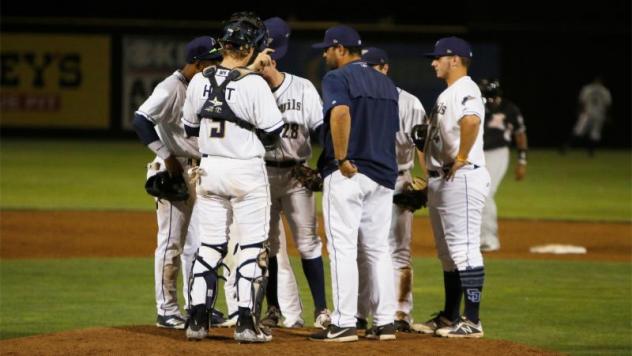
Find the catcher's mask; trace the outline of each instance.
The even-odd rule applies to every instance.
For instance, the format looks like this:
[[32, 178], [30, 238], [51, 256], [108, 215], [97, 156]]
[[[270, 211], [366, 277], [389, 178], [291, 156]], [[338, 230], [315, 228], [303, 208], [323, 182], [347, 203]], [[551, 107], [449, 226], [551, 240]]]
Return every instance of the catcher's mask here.
[[482, 79], [479, 83], [479, 87], [484, 98], [493, 98], [502, 96], [502, 90], [499, 81], [496, 79]]
[[148, 178], [145, 184], [145, 190], [151, 195], [160, 199], [165, 199], [169, 201], [182, 201], [187, 200], [189, 196], [188, 187], [182, 175], [172, 176], [166, 171], [162, 171]]
[[222, 35], [219, 39], [220, 44], [228, 43], [247, 48], [254, 48], [255, 52], [261, 52], [266, 48], [268, 41], [268, 34], [264, 22], [253, 12], [238, 12], [233, 14], [225, 24], [223, 30]]

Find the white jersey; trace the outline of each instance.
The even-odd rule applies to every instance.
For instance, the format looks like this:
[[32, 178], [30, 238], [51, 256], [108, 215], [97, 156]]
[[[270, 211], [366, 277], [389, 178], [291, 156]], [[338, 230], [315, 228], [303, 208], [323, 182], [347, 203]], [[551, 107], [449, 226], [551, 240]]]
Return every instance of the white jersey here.
[[181, 123], [182, 109], [185, 100], [187, 89], [187, 80], [178, 70], [158, 84], [151, 95], [139, 108], [135, 113], [144, 117], [153, 123], [156, 131], [161, 140], [172, 154], [180, 157], [199, 158], [198, 144], [196, 138], [187, 138], [183, 127]]
[[309, 80], [290, 74], [284, 73], [285, 77], [281, 85], [273, 92], [277, 105], [283, 116], [284, 126], [282, 133], [279, 147], [273, 151], [266, 152], [265, 159], [271, 161], [306, 160], [311, 157], [312, 150], [310, 140], [310, 134], [309, 130], [313, 130], [323, 123], [322, 102], [316, 89]]
[[425, 115], [425, 110], [419, 99], [413, 95], [398, 87], [399, 97], [398, 102], [399, 108], [400, 128], [396, 135], [396, 158], [398, 166], [398, 171], [408, 170], [412, 168], [414, 164], [415, 150], [415, 145], [411, 137], [411, 133], [413, 126], [421, 124]]
[[[244, 129], [229, 121], [218, 121], [207, 119], [200, 120], [198, 114], [209, 96], [211, 89], [210, 81], [199, 72], [193, 78], [187, 90], [185, 103], [183, 109], [183, 121], [187, 126], [200, 128], [199, 137], [200, 152], [205, 155], [239, 159], [263, 158], [265, 151], [264, 147], [254, 132]], [[270, 132], [280, 128], [283, 124], [282, 117], [269, 87], [265, 80], [258, 75], [248, 75], [239, 80], [228, 83], [226, 90], [226, 100], [230, 108], [236, 116], [260, 129]], [[230, 71], [219, 67], [214, 75], [218, 85], [222, 84]]]
[[580, 93], [579, 101], [584, 105], [584, 111], [591, 116], [601, 117], [605, 115], [607, 109], [611, 104], [611, 93], [601, 84], [597, 83], [593, 83], [583, 87]]
[[479, 117], [481, 122], [476, 139], [469, 153], [468, 161], [475, 165], [485, 166], [485, 160], [483, 150], [483, 124], [485, 116], [485, 110], [479, 87], [469, 76], [464, 76], [445, 89], [438, 97], [430, 117], [430, 124], [428, 140], [426, 147], [426, 162], [429, 170], [438, 170], [446, 165], [450, 165], [455, 161], [460, 145], [460, 120], [467, 115], [474, 115]]

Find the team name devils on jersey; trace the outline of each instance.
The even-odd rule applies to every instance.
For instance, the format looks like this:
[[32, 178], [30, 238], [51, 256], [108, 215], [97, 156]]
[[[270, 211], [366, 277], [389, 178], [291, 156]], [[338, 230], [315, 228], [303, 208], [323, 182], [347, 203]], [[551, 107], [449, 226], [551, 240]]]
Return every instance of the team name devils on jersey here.
[[281, 139], [279, 147], [273, 151], [266, 152], [265, 159], [273, 161], [298, 160], [305, 160], [310, 158], [312, 150], [309, 137], [309, 130], [313, 130], [323, 123], [322, 103], [319, 95], [312, 83], [308, 80], [288, 73], [284, 73], [285, 77], [282, 83], [273, 93], [279, 109], [282, 113], [284, 125], [281, 135]]

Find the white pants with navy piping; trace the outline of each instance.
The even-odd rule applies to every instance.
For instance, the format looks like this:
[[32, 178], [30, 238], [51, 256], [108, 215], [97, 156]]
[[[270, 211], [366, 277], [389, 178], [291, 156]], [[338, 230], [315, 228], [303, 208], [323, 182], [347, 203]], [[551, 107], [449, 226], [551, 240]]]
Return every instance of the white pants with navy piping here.
[[379, 185], [364, 174], [358, 173], [351, 178], [344, 177], [338, 170], [324, 178], [323, 209], [332, 284], [333, 306], [332, 323], [340, 327], [355, 327], [359, 282], [358, 259], [365, 259], [367, 267], [367, 277], [371, 282], [370, 303], [373, 307], [372, 313], [374, 325], [385, 325], [393, 322], [395, 310], [395, 294], [393, 288], [393, 270], [388, 241], [388, 235], [390, 226], [393, 190]]
[[438, 256], [441, 261], [444, 271], [461, 271], [471, 268], [483, 266], [483, 261], [480, 249], [480, 237], [482, 212], [490, 187], [490, 175], [485, 167], [474, 168], [471, 164], [458, 170], [453, 181], [446, 181], [443, 176], [429, 178], [428, 187], [428, 205]]

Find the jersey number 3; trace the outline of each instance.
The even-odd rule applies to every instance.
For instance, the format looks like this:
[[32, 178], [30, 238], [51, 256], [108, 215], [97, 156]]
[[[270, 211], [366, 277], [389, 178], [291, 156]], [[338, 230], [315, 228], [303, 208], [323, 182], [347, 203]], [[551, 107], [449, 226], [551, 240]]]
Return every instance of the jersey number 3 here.
[[298, 136], [298, 124], [293, 123], [289, 124], [285, 123], [287, 124], [284, 124], [283, 129], [281, 136], [283, 138], [287, 138], [296, 139]]
[[212, 123], [212, 124], [210, 132], [210, 137], [213, 138], [223, 138], [225, 135], [225, 120], [221, 120], [211, 119]]

